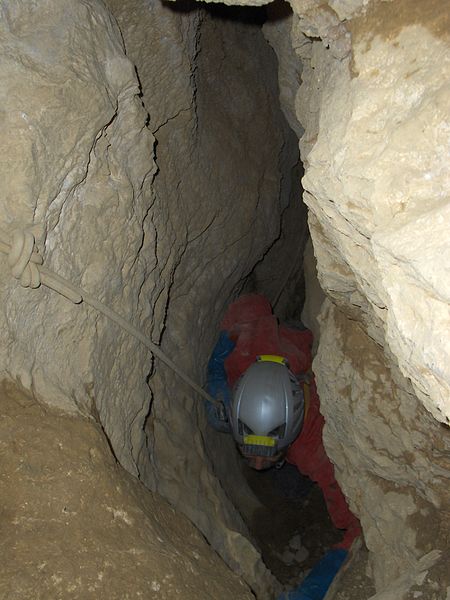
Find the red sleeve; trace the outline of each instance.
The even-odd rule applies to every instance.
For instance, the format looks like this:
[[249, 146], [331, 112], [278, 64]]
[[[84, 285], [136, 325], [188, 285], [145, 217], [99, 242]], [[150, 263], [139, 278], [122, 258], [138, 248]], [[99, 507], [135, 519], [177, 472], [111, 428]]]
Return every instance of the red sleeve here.
[[247, 294], [240, 297], [228, 307], [221, 324], [221, 329], [231, 333], [235, 326], [254, 321], [260, 318], [272, 315], [272, 309], [269, 301], [264, 296], [257, 294]]
[[273, 354], [282, 356], [286, 358], [292, 371], [296, 374], [307, 372], [311, 366], [311, 357], [312, 335], [309, 330], [296, 330], [283, 326], [279, 326], [277, 319], [273, 314], [269, 301], [262, 295], [254, 294], [248, 294], [241, 297], [229, 306], [221, 323], [222, 330], [226, 330], [236, 345], [234, 350], [225, 363], [229, 383], [232, 387], [238, 379], [260, 354]]

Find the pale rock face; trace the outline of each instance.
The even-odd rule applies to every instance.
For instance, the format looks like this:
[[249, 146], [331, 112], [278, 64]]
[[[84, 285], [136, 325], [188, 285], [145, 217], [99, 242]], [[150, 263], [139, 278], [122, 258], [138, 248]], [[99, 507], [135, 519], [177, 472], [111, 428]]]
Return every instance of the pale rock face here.
[[[416, 394], [437, 419], [448, 422], [450, 415], [450, 342], [443, 333], [448, 329], [449, 274], [445, 262], [438, 259], [450, 251], [446, 227], [448, 203], [446, 190], [450, 189], [450, 171], [447, 158], [450, 135], [446, 120], [450, 107], [448, 83], [450, 62], [447, 43], [422, 26], [416, 25], [404, 28], [392, 42], [377, 36], [369, 42], [362, 36], [353, 47], [353, 68], [358, 75], [352, 78], [345, 63], [337, 64], [324, 85], [321, 97], [320, 130], [328, 133], [319, 137], [308, 157], [308, 167], [303, 186], [311, 193], [306, 200], [315, 218], [310, 225], [314, 236], [317, 221], [327, 238], [328, 254], [352, 274], [341, 272], [340, 290], [330, 285], [319, 265], [319, 277], [335, 298], [345, 292], [348, 304], [361, 308], [371, 333], [394, 354], [404, 375], [412, 380]], [[329, 61], [321, 50], [313, 54], [321, 68], [330, 69]], [[324, 178], [324, 171], [334, 176]]]
[[355, 321], [350, 320], [327, 300], [321, 315], [321, 339], [314, 367], [319, 374], [318, 387], [326, 420], [324, 439], [328, 451], [336, 462], [336, 473], [353, 509], [361, 519], [366, 543], [370, 551], [374, 578], [379, 590], [385, 588], [424, 554], [437, 549], [446, 552], [448, 521], [450, 462], [448, 458], [448, 441], [444, 436], [443, 426], [432, 417], [421, 404], [396, 368], [389, 364], [381, 349]]
[[[146, 273], [155, 264], [151, 231], [144, 219], [153, 198], [151, 190], [143, 185], [157, 169], [152, 157], [153, 137], [144, 127], [146, 115], [137, 95], [139, 91], [133, 65], [125, 56], [117, 25], [101, 2], [43, 2], [32, 9], [11, 1], [2, 5], [2, 78], [2, 103], [7, 128], [2, 137], [2, 230], [32, 228], [46, 265], [112, 306], [132, 321], [138, 316], [143, 324], [152, 316], [150, 304], [138, 295]], [[142, 354], [136, 342], [84, 306], [75, 306], [53, 292], [24, 290], [15, 284], [3, 259], [0, 266], [3, 297], [1, 365], [2, 376], [17, 379], [51, 404], [70, 410], [91, 411], [94, 398], [106, 430], [123, 465], [131, 472], [136, 472], [131, 450], [142, 444], [138, 414], [143, 419], [149, 407], [144, 377], [149, 371], [149, 358], [128, 364], [125, 356], [130, 353]], [[122, 428], [114, 427], [117, 421], [128, 425]], [[136, 382], [134, 391], [129, 385], [129, 381]]]
[[306, 245], [303, 260], [303, 267], [304, 271], [306, 295], [301, 317], [302, 323], [312, 332], [314, 337], [312, 351], [314, 356], [317, 350], [320, 338], [320, 326], [318, 318], [322, 305], [325, 299], [325, 295], [318, 280], [317, 273], [317, 263], [314, 254], [311, 238]]
[[[436, 22], [444, 5], [437, 2], [430, 9], [417, 5], [381, 3], [365, 16], [350, 23], [353, 39], [352, 56], [339, 60], [318, 41], [302, 45], [303, 81], [297, 99], [298, 116], [306, 130], [300, 145], [306, 168], [303, 182], [320, 283], [335, 305], [325, 303], [322, 313], [320, 346], [314, 365], [326, 424], [324, 440], [352, 509], [361, 518], [377, 589], [386, 591], [380, 598], [400, 598], [413, 584], [420, 593], [427, 593], [422, 556], [434, 550], [448, 551], [448, 479], [450, 475], [448, 424], [450, 412], [448, 358], [449, 273], [444, 258], [450, 251], [447, 230], [449, 178], [448, 160], [449, 134], [449, 42]], [[449, 576], [442, 576], [437, 553], [429, 575], [438, 597], [445, 592]]]
[[[30, 9], [12, 1], [2, 5], [3, 107], [8, 128], [2, 137], [2, 230], [32, 228], [46, 266], [67, 277], [116, 310], [167, 351], [172, 358], [200, 384], [224, 306], [242, 288], [250, 272], [280, 234], [281, 215], [291, 198], [288, 182], [294, 164], [295, 146], [285, 138], [286, 124], [276, 102], [277, 88], [275, 58], [258, 28], [236, 27], [197, 10], [188, 15], [158, 3], [48, 2]], [[222, 489], [205, 454], [203, 411], [198, 399], [134, 340], [93, 310], [73, 304], [47, 289], [23, 290], [11, 277], [5, 260], [1, 260], [1, 298], [1, 377], [18, 381], [45, 402], [66, 410], [98, 417], [121, 464], [190, 517], [225, 561], [246, 579], [262, 599], [277, 591], [277, 584], [264, 565], [256, 548], [246, 539], [247, 529]]]

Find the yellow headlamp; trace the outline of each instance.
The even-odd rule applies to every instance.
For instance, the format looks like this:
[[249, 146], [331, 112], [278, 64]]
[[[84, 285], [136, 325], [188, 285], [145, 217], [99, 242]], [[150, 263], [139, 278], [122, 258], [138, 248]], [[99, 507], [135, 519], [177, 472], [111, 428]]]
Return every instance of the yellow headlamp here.
[[287, 359], [281, 356], [268, 354], [263, 354], [265, 355], [261, 355], [257, 356], [257, 361], [260, 362], [273, 362], [284, 365], [287, 365]]
[[274, 438], [267, 436], [249, 435], [245, 435], [243, 439], [245, 445], [250, 445], [263, 446], [268, 447], [272, 447], [276, 446], [277, 440]]

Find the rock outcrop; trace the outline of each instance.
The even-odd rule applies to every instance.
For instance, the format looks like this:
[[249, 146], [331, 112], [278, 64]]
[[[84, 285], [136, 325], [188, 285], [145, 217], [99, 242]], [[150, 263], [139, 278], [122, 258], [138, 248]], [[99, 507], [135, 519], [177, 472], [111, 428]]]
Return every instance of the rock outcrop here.
[[[260, 31], [261, 13], [243, 10], [234, 21], [228, 9], [130, 0], [47, 0], [30, 6], [10, 0], [1, 6], [2, 108], [6, 117], [1, 139], [0, 188], [2, 199], [1, 231], [30, 228], [47, 265], [113, 307], [164, 348], [185, 371], [200, 383], [225, 305], [242, 290], [256, 288], [280, 300], [280, 313], [291, 311], [288, 295], [303, 298], [302, 275], [295, 262], [305, 241], [296, 222], [304, 210], [295, 204], [298, 154], [277, 100], [280, 95], [283, 113], [300, 140], [304, 193], [319, 281], [329, 299], [322, 306], [319, 350], [314, 365], [326, 420], [325, 443], [350, 504], [361, 519], [379, 599], [399, 598], [422, 593], [431, 599], [444, 597], [450, 581], [442, 563], [448, 548], [450, 380], [448, 233], [450, 68], [448, 7], [444, 1], [291, 0], [291, 11], [284, 5], [272, 6], [263, 32], [279, 57], [278, 63]], [[12, 280], [5, 260], [0, 261], [0, 378], [18, 382], [47, 405], [75, 416], [36, 416], [36, 420], [61, 419], [81, 429], [86, 417], [96, 414], [120, 464], [190, 518], [222, 557], [264, 599], [277, 589], [206, 455], [205, 445], [211, 445], [199, 400], [129, 336], [95, 313], [47, 290], [25, 290]], [[221, 564], [203, 546], [206, 568]], [[122, 477], [105, 456], [105, 469], [111, 477]], [[309, 304], [308, 314], [313, 324], [318, 307]], [[22, 410], [41, 411], [27, 400]]]
[[[446, 274], [435, 259], [446, 251], [447, 238], [445, 224], [449, 202], [444, 191], [450, 184], [448, 165], [441, 150], [448, 145], [448, 132], [444, 125], [449, 111], [448, 78], [448, 40], [434, 24], [439, 12], [444, 17], [443, 3], [434, 3], [434, 12], [406, 2], [412, 11], [408, 16], [388, 2], [352, 22], [353, 42], [351, 58], [339, 62], [319, 44], [312, 47], [311, 64], [317, 72], [321, 70], [319, 131], [307, 130], [306, 138], [318, 137], [308, 155], [304, 186], [310, 194], [305, 197], [313, 215], [310, 226], [314, 240], [323, 233], [327, 240], [322, 251], [316, 246], [321, 281], [334, 300], [350, 307], [364, 319], [369, 333], [393, 355], [405, 377], [410, 378], [416, 394], [435, 418], [446, 423], [450, 415], [449, 394], [450, 373], [438, 365], [447, 364], [450, 348], [446, 339], [440, 334], [446, 327], [448, 301]], [[312, 80], [303, 83], [306, 91]], [[341, 267], [341, 271], [333, 267], [333, 261]]]
[[[444, 3], [401, 2], [374, 2], [364, 10], [361, 3], [330, 2], [327, 7], [313, 2], [292, 5], [291, 41], [303, 63], [302, 82], [295, 101], [299, 121], [306, 130], [299, 143], [305, 168], [303, 183], [320, 283], [330, 300], [322, 308], [319, 352], [314, 364], [323, 411], [326, 418], [325, 445], [336, 466], [337, 476], [354, 510], [361, 518], [376, 586], [382, 598], [404, 598], [407, 590], [433, 598], [445, 597], [449, 580], [442, 572], [448, 552], [448, 481], [450, 470], [448, 339], [449, 279], [445, 256], [449, 251], [447, 229], [450, 181], [446, 152], [449, 142], [449, 56], [448, 11]], [[304, 36], [320, 36], [322, 40], [310, 40]]]
[[[73, 281], [126, 317], [156, 343], [161, 343], [178, 365], [201, 383], [222, 311], [230, 299], [242, 289], [254, 267], [281, 234], [282, 218], [291, 198], [292, 169], [298, 160], [296, 144], [277, 105], [276, 58], [250, 13], [238, 23], [215, 11], [138, 1], [119, 2], [94, 0], [69, 2], [47, 0], [32, 8], [7, 1], [2, 7], [2, 106], [8, 122], [2, 136], [2, 230], [31, 229], [46, 266]], [[47, 289], [23, 290], [11, 277], [5, 260], [0, 265], [2, 347], [0, 351], [0, 377], [18, 381], [44, 402], [63, 410], [88, 415], [96, 412], [120, 464], [170, 501], [199, 527], [216, 551], [264, 597], [277, 587], [248, 538], [247, 528], [222, 489], [205, 454], [203, 412], [198, 399], [132, 338], [92, 310], [74, 305]], [[297, 240], [289, 233], [285, 251]]]
[[0, 391], [0, 424], [2, 531], [0, 543], [2, 558], [0, 593], [1, 598], [28, 599], [105, 599], [118, 600], [142, 598], [207, 600], [231, 597], [246, 600], [254, 597], [246, 587], [210, 549], [203, 537], [186, 518], [180, 515], [161, 498], [151, 493], [114, 460], [101, 426], [92, 419], [79, 418], [38, 404], [31, 395], [12, 385], [2, 385]]
[[[326, 418], [324, 438], [327, 449], [336, 462], [337, 475], [354, 511], [360, 516], [366, 544], [369, 550], [372, 573], [378, 590], [389, 590], [393, 582], [419, 565], [421, 557], [430, 554], [445, 563], [448, 557], [448, 527], [450, 499], [447, 480], [450, 476], [450, 463], [448, 457], [448, 432], [426, 410], [414, 394], [412, 387], [388, 359], [380, 347], [355, 320], [350, 319], [327, 300], [321, 315], [321, 339], [314, 367], [320, 375], [320, 388], [323, 412]], [[442, 563], [435, 575], [429, 575], [428, 583], [434, 582], [436, 598], [444, 597], [448, 582], [446, 576], [442, 577]]]

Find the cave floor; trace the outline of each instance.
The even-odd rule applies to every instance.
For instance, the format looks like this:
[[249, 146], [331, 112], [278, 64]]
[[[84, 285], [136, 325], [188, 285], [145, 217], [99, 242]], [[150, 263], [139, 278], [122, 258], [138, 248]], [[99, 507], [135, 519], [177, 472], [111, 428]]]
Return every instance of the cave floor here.
[[368, 551], [365, 545], [361, 541], [361, 546], [355, 551], [354, 555], [350, 560], [347, 568], [343, 568], [336, 578], [329, 590], [326, 600], [363, 600], [370, 599], [376, 592], [374, 584], [371, 578], [367, 576], [368, 556]]
[[249, 600], [254, 596], [226, 566], [191, 523], [158, 495], [150, 492], [134, 477], [123, 469], [114, 458], [100, 424], [96, 420], [65, 413], [46, 404], [41, 404], [27, 391], [9, 381], [0, 383], [0, 553], [1, 557], [0, 598], [4, 600], [92, 600], [159, 599], [209, 600], [220, 599]]
[[245, 472], [248, 483], [261, 502], [263, 507], [254, 512], [249, 528], [260, 547], [265, 563], [283, 585], [294, 586], [301, 582], [315, 563], [336, 543], [341, 539], [341, 533], [332, 525], [320, 488], [306, 477], [302, 476], [294, 466], [285, 464], [282, 468], [259, 472], [246, 467]]

